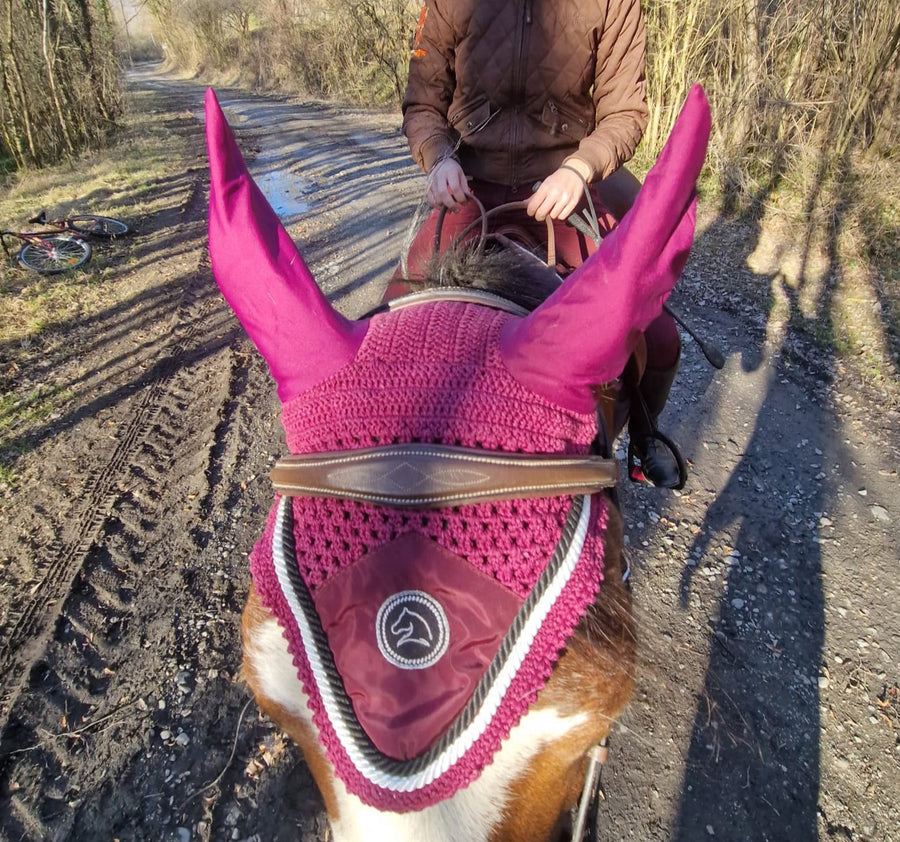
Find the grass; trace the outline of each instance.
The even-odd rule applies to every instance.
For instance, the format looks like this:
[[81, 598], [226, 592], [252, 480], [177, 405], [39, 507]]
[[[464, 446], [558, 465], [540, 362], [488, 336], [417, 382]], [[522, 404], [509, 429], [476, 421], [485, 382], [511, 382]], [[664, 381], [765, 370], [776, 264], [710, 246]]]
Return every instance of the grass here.
[[4, 266], [0, 272], [0, 488], [14, 488], [16, 484], [15, 462], [29, 449], [27, 443], [32, 434], [72, 398], [72, 392], [63, 386], [41, 383], [35, 387], [34, 363], [47, 355], [49, 345], [64, 341], [67, 330], [81, 316], [102, 305], [105, 296], [100, 284], [92, 284], [91, 272], [79, 272], [63, 276], [42, 276], [27, 270]]
[[14, 465], [18, 457], [29, 450], [27, 441], [30, 434], [40, 426], [52, 419], [73, 396], [71, 390], [59, 385], [42, 384], [23, 394], [7, 393], [0, 395], [0, 489], [14, 489], [17, 484], [17, 475]]
[[59, 406], [72, 398], [73, 394], [69, 389], [57, 385], [41, 384], [21, 397], [10, 394], [0, 396], [0, 442], [6, 443], [20, 428], [45, 421], [55, 413]]
[[[54, 167], [8, 174], [0, 182], [0, 226], [21, 230], [28, 228], [27, 220], [43, 209], [51, 218], [77, 212], [95, 213], [132, 220], [154, 211], [161, 200], [159, 186], [172, 176], [182, 174], [187, 153], [185, 133], [173, 130], [172, 121], [194, 119], [190, 114], [155, 113], [152, 99], [132, 100], [122, 129], [109, 148], [93, 152]], [[45, 278], [18, 266], [14, 258], [0, 266], [0, 346], [25, 338], [35, 338], [76, 316], [89, 312], [109, 299], [108, 291], [93, 288], [104, 263], [96, 256], [80, 273]]]
[[172, 173], [184, 158], [184, 140], [179, 134], [171, 132], [168, 117], [156, 121], [139, 114], [131, 114], [110, 148], [86, 154], [73, 161], [44, 169], [14, 173], [6, 177], [4, 184], [5, 194], [0, 201], [0, 222], [8, 227], [27, 225], [26, 220], [45, 209], [50, 217], [75, 212], [93, 213], [126, 218], [142, 213], [141, 198], [156, 184]]
[[0, 341], [4, 345], [15, 343], [25, 347], [49, 333], [63, 331], [80, 317], [90, 314], [109, 300], [106, 289], [94, 279], [96, 270], [86, 269], [67, 274], [45, 276], [17, 267], [5, 267], [0, 274], [0, 300], [2, 307], [0, 314]]

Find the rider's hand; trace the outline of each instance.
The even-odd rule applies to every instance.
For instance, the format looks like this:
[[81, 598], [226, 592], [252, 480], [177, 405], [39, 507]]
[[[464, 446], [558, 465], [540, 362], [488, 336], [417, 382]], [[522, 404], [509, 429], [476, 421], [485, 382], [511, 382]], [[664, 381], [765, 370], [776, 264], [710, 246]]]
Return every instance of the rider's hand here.
[[552, 219], [565, 220], [575, 209], [584, 194], [583, 182], [577, 173], [567, 168], [560, 168], [541, 182], [531, 197], [525, 211], [541, 223], [549, 216]]
[[443, 206], [452, 211], [458, 210], [458, 205], [466, 202], [471, 192], [464, 172], [459, 162], [452, 158], [446, 158], [438, 163], [431, 172], [428, 183], [427, 200], [432, 207], [438, 208]]

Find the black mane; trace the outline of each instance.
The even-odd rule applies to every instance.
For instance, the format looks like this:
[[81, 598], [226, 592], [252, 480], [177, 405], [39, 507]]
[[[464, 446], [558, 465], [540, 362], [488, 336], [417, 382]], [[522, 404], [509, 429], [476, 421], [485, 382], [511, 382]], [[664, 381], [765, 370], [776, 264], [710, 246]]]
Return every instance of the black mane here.
[[529, 310], [533, 310], [549, 296], [560, 285], [560, 279], [554, 269], [545, 265], [539, 258], [515, 246], [506, 247], [490, 243], [486, 248], [480, 249], [474, 246], [468, 246], [452, 250], [432, 258], [426, 266], [424, 284], [425, 288], [461, 287], [483, 290], [496, 294]]

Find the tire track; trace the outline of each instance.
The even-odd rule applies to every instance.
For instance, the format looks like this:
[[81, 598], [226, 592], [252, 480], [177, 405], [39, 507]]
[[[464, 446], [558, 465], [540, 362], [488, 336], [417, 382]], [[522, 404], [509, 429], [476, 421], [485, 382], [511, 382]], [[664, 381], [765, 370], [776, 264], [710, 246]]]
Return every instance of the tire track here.
[[[152, 431], [173, 375], [178, 369], [205, 322], [204, 316], [216, 304], [216, 298], [208, 293], [211, 284], [208, 260], [205, 256], [181, 295], [167, 331], [169, 338], [139, 401], [130, 414], [130, 420], [107, 462], [95, 472], [87, 486], [79, 510], [69, 520], [71, 538], [54, 540], [46, 550], [45, 557], [50, 559], [43, 577], [31, 590], [8, 637], [0, 647], [0, 673], [3, 677], [0, 695], [0, 741], [6, 732], [10, 714], [27, 682], [32, 669], [40, 661], [50, 642], [55, 625], [92, 550], [100, 541], [117, 506], [126, 492], [122, 483], [144, 442]], [[190, 193], [183, 206], [184, 221], [201, 219], [205, 211], [203, 179], [199, 172], [193, 176]], [[195, 311], [200, 301], [200, 313]]]

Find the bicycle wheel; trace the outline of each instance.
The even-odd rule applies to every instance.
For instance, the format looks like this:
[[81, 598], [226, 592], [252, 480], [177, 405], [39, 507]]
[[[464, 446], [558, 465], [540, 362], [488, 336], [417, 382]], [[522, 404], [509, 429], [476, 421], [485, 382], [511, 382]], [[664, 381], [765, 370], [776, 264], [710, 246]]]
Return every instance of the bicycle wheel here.
[[26, 267], [43, 274], [59, 273], [77, 268], [85, 264], [91, 258], [91, 247], [86, 241], [72, 236], [52, 234], [42, 236], [25, 244], [19, 252], [18, 257], [20, 263]]
[[86, 214], [70, 216], [66, 220], [70, 228], [79, 234], [111, 239], [128, 233], [130, 230], [127, 224], [117, 219], [101, 216]]

